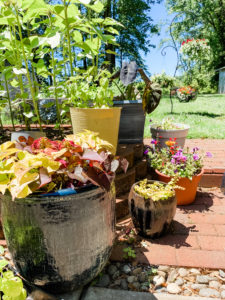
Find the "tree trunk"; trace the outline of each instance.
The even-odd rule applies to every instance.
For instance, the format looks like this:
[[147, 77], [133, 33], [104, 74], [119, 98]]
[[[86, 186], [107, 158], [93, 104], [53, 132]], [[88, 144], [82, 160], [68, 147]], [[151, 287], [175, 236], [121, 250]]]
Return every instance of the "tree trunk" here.
[[[106, 44], [105, 46], [105, 60], [109, 62], [109, 65], [107, 65], [108, 70], [111, 72], [113, 72], [114, 67], [115, 69], [116, 60], [115, 55], [110, 53], [108, 53], [106, 52], [107, 50], [111, 51], [115, 51], [115, 46], [111, 44]], [[107, 0], [104, 13], [104, 18], [108, 18], [106, 17], [112, 18], [112, 0]]]

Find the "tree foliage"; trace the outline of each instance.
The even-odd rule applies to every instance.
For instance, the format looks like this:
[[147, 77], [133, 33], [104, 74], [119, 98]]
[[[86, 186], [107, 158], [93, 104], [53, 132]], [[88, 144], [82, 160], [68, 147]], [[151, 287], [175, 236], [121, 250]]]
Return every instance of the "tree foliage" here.
[[174, 23], [172, 30], [176, 40], [181, 42], [188, 38], [196, 38], [194, 39], [204, 38], [208, 40], [213, 52], [213, 57], [211, 67], [215, 69], [221, 67], [225, 65], [225, 16], [225, 1], [223, 0], [167, 0], [167, 4], [169, 11], [175, 13], [179, 13], [179, 16]]
[[[105, 12], [108, 17], [112, 17], [121, 23], [124, 27], [119, 28], [119, 34], [117, 40], [119, 47], [114, 47], [114, 48], [119, 56], [120, 65], [122, 65], [122, 61], [127, 58], [133, 60], [137, 62], [139, 66], [143, 66], [143, 59], [140, 52], [147, 54], [154, 45], [151, 42], [151, 35], [159, 32], [158, 26], [154, 24], [152, 18], [150, 17], [150, 13], [152, 5], [156, 4], [161, 2], [161, 0], [105, 0], [106, 11]], [[115, 66], [115, 58], [113, 53], [110, 58], [110, 61], [113, 66]]]

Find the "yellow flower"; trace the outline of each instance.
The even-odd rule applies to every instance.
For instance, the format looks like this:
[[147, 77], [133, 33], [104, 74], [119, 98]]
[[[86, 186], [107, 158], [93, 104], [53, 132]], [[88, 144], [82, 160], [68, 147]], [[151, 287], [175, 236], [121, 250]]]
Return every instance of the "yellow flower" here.
[[174, 141], [166, 141], [165, 144], [170, 147], [175, 145], [176, 142]]

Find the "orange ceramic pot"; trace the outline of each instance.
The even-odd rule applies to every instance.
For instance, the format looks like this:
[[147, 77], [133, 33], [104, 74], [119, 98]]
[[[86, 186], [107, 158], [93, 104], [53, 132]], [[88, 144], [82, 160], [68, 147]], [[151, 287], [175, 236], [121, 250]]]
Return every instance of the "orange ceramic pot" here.
[[[186, 205], [191, 204], [195, 200], [198, 184], [204, 172], [203, 168], [201, 172], [201, 173], [192, 177], [192, 180], [191, 180], [187, 178], [180, 178], [176, 184], [182, 187], [186, 189], [184, 190], [177, 189], [176, 188], [175, 193], [176, 191], [177, 205]], [[164, 182], [167, 183], [171, 180], [171, 177], [168, 176], [163, 174], [157, 170], [155, 170], [158, 176], [159, 180]]]

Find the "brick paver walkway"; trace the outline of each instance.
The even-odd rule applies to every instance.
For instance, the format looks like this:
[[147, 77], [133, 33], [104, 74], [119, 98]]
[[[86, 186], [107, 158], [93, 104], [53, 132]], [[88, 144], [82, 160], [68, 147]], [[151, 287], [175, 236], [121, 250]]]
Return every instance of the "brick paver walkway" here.
[[[220, 268], [225, 269], [225, 196], [219, 188], [208, 189], [204, 188], [200, 188], [195, 201], [192, 205], [176, 207], [177, 209], [174, 222], [170, 233], [160, 238], [145, 241], [147, 247], [137, 248], [136, 250], [138, 263], [143, 263], [161, 265], [163, 264], [168, 265], [192, 267], [212, 268]], [[112, 256], [112, 260], [121, 260], [121, 247], [117, 246], [114, 251]], [[131, 219], [127, 219], [120, 224], [128, 224]]]

